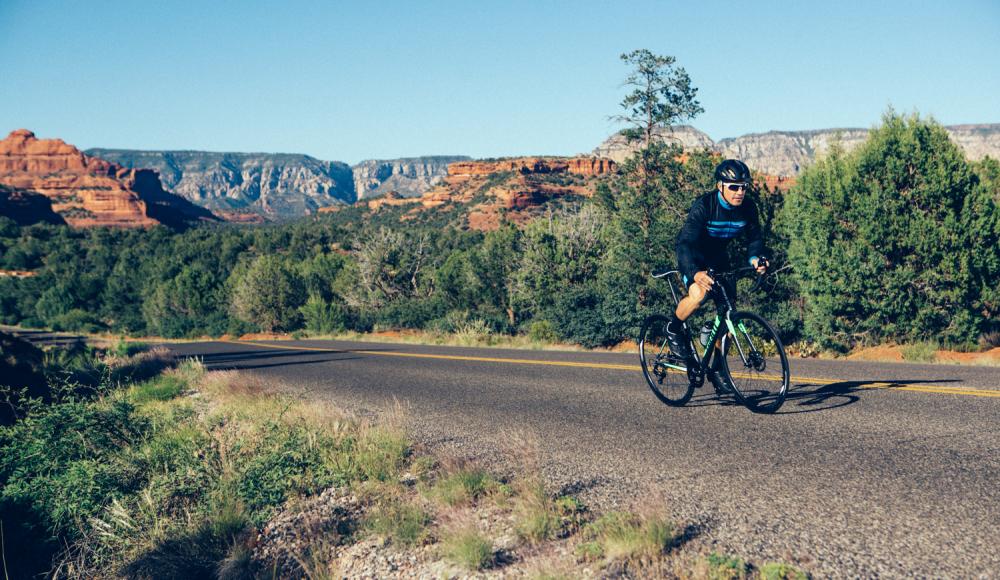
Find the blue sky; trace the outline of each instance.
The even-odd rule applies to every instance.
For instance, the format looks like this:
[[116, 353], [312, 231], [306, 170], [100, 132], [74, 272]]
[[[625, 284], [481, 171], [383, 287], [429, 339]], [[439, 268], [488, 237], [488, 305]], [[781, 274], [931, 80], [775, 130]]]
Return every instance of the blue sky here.
[[567, 155], [589, 151], [619, 127], [610, 121], [625, 91], [620, 84], [628, 72], [618, 55], [639, 47], [676, 57], [691, 77], [705, 112], [691, 123], [717, 140], [752, 132], [872, 126], [888, 106], [932, 116], [944, 124], [1000, 123], [1000, 2], [993, 0], [853, 2], [594, 1], [552, 2], [410, 2], [188, 1], [138, 2], [0, 0], [0, 133], [25, 126], [43, 137], [58, 137], [81, 147], [289, 152], [354, 163], [363, 159], [438, 154], [463, 154], [481, 157], [532, 154]]

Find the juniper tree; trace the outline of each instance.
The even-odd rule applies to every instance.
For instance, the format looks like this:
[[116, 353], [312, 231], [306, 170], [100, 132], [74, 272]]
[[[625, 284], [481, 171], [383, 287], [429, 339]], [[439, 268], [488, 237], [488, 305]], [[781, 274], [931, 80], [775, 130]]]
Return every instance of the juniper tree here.
[[983, 187], [962, 153], [939, 124], [915, 116], [904, 117], [890, 111], [857, 151], [847, 154], [835, 146], [829, 156], [805, 171], [789, 194], [782, 220], [790, 237], [789, 250], [805, 301], [805, 332], [826, 346], [843, 348], [882, 341], [939, 340], [954, 343], [969, 343], [998, 318], [997, 285], [1000, 280], [1000, 258], [996, 249], [1000, 233], [1000, 214], [987, 188]]

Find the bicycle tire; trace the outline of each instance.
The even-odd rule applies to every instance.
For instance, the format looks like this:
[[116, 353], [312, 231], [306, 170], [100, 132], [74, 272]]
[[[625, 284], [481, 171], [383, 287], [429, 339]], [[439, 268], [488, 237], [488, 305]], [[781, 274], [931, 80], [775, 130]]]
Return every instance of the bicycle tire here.
[[[680, 361], [670, 353], [666, 343], [666, 327], [671, 319], [662, 315], [651, 315], [646, 318], [642, 325], [639, 338], [639, 354], [642, 371], [648, 386], [660, 401], [671, 406], [683, 406], [689, 401], [696, 386], [688, 379], [687, 364]], [[683, 371], [665, 365], [664, 362], [685, 367]]]
[[749, 312], [734, 312], [729, 316], [737, 335], [727, 331], [722, 340], [722, 353], [723, 371], [739, 402], [754, 412], [768, 414], [776, 412], [783, 404], [789, 387], [790, 377], [788, 360], [780, 339], [774, 329], [762, 316]]

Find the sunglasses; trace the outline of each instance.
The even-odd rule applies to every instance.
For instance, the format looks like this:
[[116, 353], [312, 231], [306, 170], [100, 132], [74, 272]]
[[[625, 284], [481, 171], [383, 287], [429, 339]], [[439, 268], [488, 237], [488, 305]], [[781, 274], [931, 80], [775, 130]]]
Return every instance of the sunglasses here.
[[728, 183], [724, 185], [728, 190], [732, 191], [736, 191], [745, 190], [748, 188], [748, 184], [744, 183]]

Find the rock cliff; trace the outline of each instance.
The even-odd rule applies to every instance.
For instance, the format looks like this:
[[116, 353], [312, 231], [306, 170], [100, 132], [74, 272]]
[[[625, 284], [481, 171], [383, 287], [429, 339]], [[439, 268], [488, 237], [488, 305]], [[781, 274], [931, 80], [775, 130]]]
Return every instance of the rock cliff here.
[[59, 139], [39, 139], [30, 131], [22, 129], [14, 131], [0, 143], [0, 183], [14, 189], [38, 193], [50, 200], [52, 209], [70, 225], [76, 227], [99, 226], [144, 227], [160, 224], [178, 225], [197, 219], [215, 219], [211, 213], [163, 190], [155, 172], [138, 169], [129, 169], [103, 159], [87, 155]]
[[361, 200], [379, 196], [392, 191], [402, 197], [418, 197], [441, 182], [448, 173], [449, 163], [470, 159], [465, 156], [424, 156], [426, 157], [406, 158], [390, 160], [366, 160], [352, 167], [354, 187], [357, 199]]
[[[654, 133], [654, 138], [679, 145], [686, 150], [706, 148], [712, 148], [714, 143], [708, 135], [691, 126], [680, 125], [669, 128], [658, 128]], [[629, 144], [619, 132], [608, 138], [591, 152], [596, 156], [610, 159], [618, 163], [623, 162], [640, 147], [638, 143]]]
[[[353, 202], [355, 198], [351, 168], [345, 163], [322, 161], [306, 155], [251, 153], [224, 153], [197, 151], [145, 151], [106, 149], [90, 149], [89, 153], [135, 168], [143, 167], [155, 170], [160, 176], [166, 188], [198, 205], [230, 215], [254, 213], [277, 219], [300, 217], [326, 206]], [[246, 221], [252, 218], [242, 218], [238, 221]]]
[[[867, 138], [868, 130], [855, 128], [806, 131], [774, 131], [758, 134], [750, 134], [735, 138], [729, 138], [714, 142], [705, 134], [691, 127], [675, 127], [672, 133], [662, 132], [657, 136], [667, 139], [672, 139], [687, 149], [698, 148], [711, 148], [726, 157], [740, 158], [756, 171], [775, 176], [795, 176], [809, 163], [829, 150], [830, 145], [838, 138], [845, 149], [850, 150], [861, 144]], [[945, 126], [954, 142], [962, 148], [970, 159], [977, 160], [989, 155], [994, 158], [1000, 158], [1000, 124]], [[593, 153], [621, 162], [635, 150], [635, 146], [628, 146], [620, 135], [616, 133], [595, 149]]]
[[591, 196], [599, 180], [614, 171], [616, 166], [612, 160], [590, 157], [564, 158], [543, 157], [526, 157], [484, 161], [457, 161], [448, 166], [447, 175], [435, 186], [418, 197], [404, 197], [393, 190], [380, 197], [358, 202], [375, 211], [388, 207], [410, 206], [406, 219], [412, 219], [422, 211], [460, 207], [464, 227], [480, 230], [495, 230], [503, 220], [522, 225], [540, 214], [549, 203]]
[[606, 174], [615, 171], [616, 163], [610, 159], [595, 157], [554, 158], [525, 157], [498, 160], [494, 161], [472, 161], [456, 162], [449, 165], [447, 169], [447, 175], [459, 177], [482, 176], [505, 172], [512, 172], [526, 175], [531, 174], [552, 174], [565, 173], [577, 175], [593, 176]]

